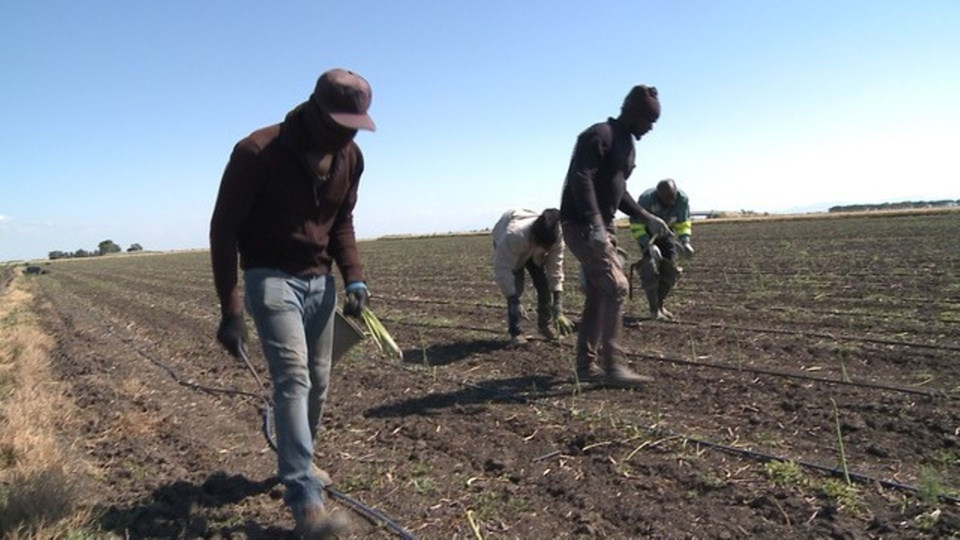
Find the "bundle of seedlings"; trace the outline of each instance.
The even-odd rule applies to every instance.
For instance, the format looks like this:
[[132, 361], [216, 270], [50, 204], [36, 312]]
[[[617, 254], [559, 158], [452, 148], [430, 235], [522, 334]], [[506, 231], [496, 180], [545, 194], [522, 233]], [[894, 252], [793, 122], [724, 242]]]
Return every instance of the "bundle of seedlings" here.
[[381, 353], [385, 352], [389, 355], [391, 355], [402, 361], [403, 357], [403, 353], [387, 330], [377, 317], [368, 307], [364, 306], [361, 310], [361, 319], [367, 327], [368, 333], [377, 346]]

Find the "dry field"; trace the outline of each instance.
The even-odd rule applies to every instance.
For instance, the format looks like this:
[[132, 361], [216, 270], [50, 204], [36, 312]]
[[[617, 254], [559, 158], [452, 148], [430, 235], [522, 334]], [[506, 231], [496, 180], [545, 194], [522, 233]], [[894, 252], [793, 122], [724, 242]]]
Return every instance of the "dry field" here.
[[[668, 306], [679, 318], [675, 323], [648, 322], [641, 290], [627, 306], [623, 341], [633, 367], [657, 380], [639, 392], [574, 384], [572, 338], [555, 344], [534, 338], [524, 348], [507, 347], [505, 305], [492, 279], [489, 238], [484, 235], [375, 240], [360, 244], [373, 297], [372, 307], [405, 351], [404, 363], [384, 358], [366, 341], [335, 366], [332, 392], [316, 461], [333, 474], [337, 491], [381, 512], [390, 522], [373, 525], [356, 514], [357, 538], [419, 537], [424, 538], [960, 538], [960, 212], [830, 219], [696, 222], [694, 235], [697, 257], [684, 263], [685, 272]], [[68, 439], [98, 471], [87, 480], [94, 488], [82, 506], [91, 512], [90, 529], [132, 537], [290, 538], [293, 520], [283, 510], [273, 456], [260, 429], [264, 409], [261, 390], [245, 365], [224, 354], [213, 339], [219, 316], [206, 252], [53, 262], [49, 274], [16, 278], [35, 298], [31, 309], [52, 339], [51, 370], [76, 408]], [[582, 298], [576, 288], [577, 262], [568, 252], [566, 314], [576, 323]], [[268, 379], [257, 347], [251, 347], [258, 376]], [[623, 229], [620, 243], [637, 259], [638, 249]]]

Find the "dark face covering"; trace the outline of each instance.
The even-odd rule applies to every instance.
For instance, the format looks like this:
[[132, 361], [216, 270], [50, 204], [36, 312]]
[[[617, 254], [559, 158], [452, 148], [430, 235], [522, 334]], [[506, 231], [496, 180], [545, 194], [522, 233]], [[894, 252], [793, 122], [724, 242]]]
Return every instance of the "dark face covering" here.
[[343, 127], [338, 124], [327, 114], [318, 107], [311, 99], [305, 106], [305, 124], [311, 138], [318, 150], [329, 152], [339, 151], [352, 141], [357, 134], [357, 130]]
[[624, 120], [628, 130], [634, 137], [637, 141], [644, 135], [652, 130], [654, 121], [649, 120], [645, 112], [644, 114], [635, 113], [631, 111], [625, 111], [621, 118]]
[[627, 95], [621, 108], [620, 119], [637, 141], [644, 135], [652, 130], [653, 124], [660, 117], [660, 105], [656, 88], [643, 85], [637, 85]]

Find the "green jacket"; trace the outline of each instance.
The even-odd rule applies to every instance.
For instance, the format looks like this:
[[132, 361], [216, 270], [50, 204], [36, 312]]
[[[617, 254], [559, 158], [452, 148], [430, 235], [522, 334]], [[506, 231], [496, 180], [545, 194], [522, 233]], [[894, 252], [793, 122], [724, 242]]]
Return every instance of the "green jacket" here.
[[[675, 204], [669, 208], [660, 202], [656, 188], [652, 188], [643, 192], [638, 199], [638, 204], [651, 213], [664, 220], [681, 241], [692, 236], [692, 224], [688, 197], [682, 190], [678, 189]], [[631, 235], [640, 243], [641, 248], [645, 249], [650, 239], [650, 234], [646, 227], [645, 222], [631, 217], [630, 222]]]

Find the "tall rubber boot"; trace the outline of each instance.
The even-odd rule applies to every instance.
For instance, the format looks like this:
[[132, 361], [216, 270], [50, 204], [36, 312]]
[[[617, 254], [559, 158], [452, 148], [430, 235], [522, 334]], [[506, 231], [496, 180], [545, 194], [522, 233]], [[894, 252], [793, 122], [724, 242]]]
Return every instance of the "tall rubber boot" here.
[[659, 293], [661, 278], [659, 268], [659, 259], [652, 257], [646, 253], [640, 264], [640, 271], [641, 283], [648, 301], [651, 320], [661, 320], [660, 309], [662, 305]]
[[659, 299], [660, 303], [659, 313], [662, 318], [669, 319], [673, 319], [674, 315], [663, 306], [664, 301], [669, 293], [672, 289], [672, 286], [667, 283], [661, 282], [658, 292]]
[[577, 334], [576, 355], [576, 371], [579, 382], [595, 382], [602, 381], [604, 377], [604, 371], [598, 363], [598, 349], [599, 343], [593, 341], [593, 336], [599, 336], [601, 321], [596, 309], [595, 303], [588, 299], [584, 303], [584, 308]]
[[552, 299], [549, 292], [538, 294], [538, 330], [545, 338], [552, 341], [558, 339], [551, 324], [552, 318]]
[[660, 314], [669, 319], [673, 319], [673, 314], [664, 308], [664, 304], [667, 297], [675, 286], [680, 276], [680, 270], [675, 261], [665, 260], [660, 267], [660, 278], [658, 291], [660, 306]]
[[522, 334], [520, 326], [521, 310], [520, 297], [517, 295], [513, 295], [507, 298], [508, 314], [508, 329], [511, 339], [511, 344], [521, 344], [526, 341]]
[[644, 289], [648, 302], [650, 315], [651, 320], [661, 320], [664, 318], [661, 312], [662, 308], [661, 299], [659, 291], [660, 289], [659, 284], [653, 284], [650, 286], [645, 286]]
[[548, 340], [556, 340], [556, 335], [551, 325], [552, 317], [552, 296], [549, 286], [549, 282], [543, 267], [537, 264], [531, 259], [525, 265], [526, 270], [529, 272], [537, 294], [537, 320], [539, 332]]

